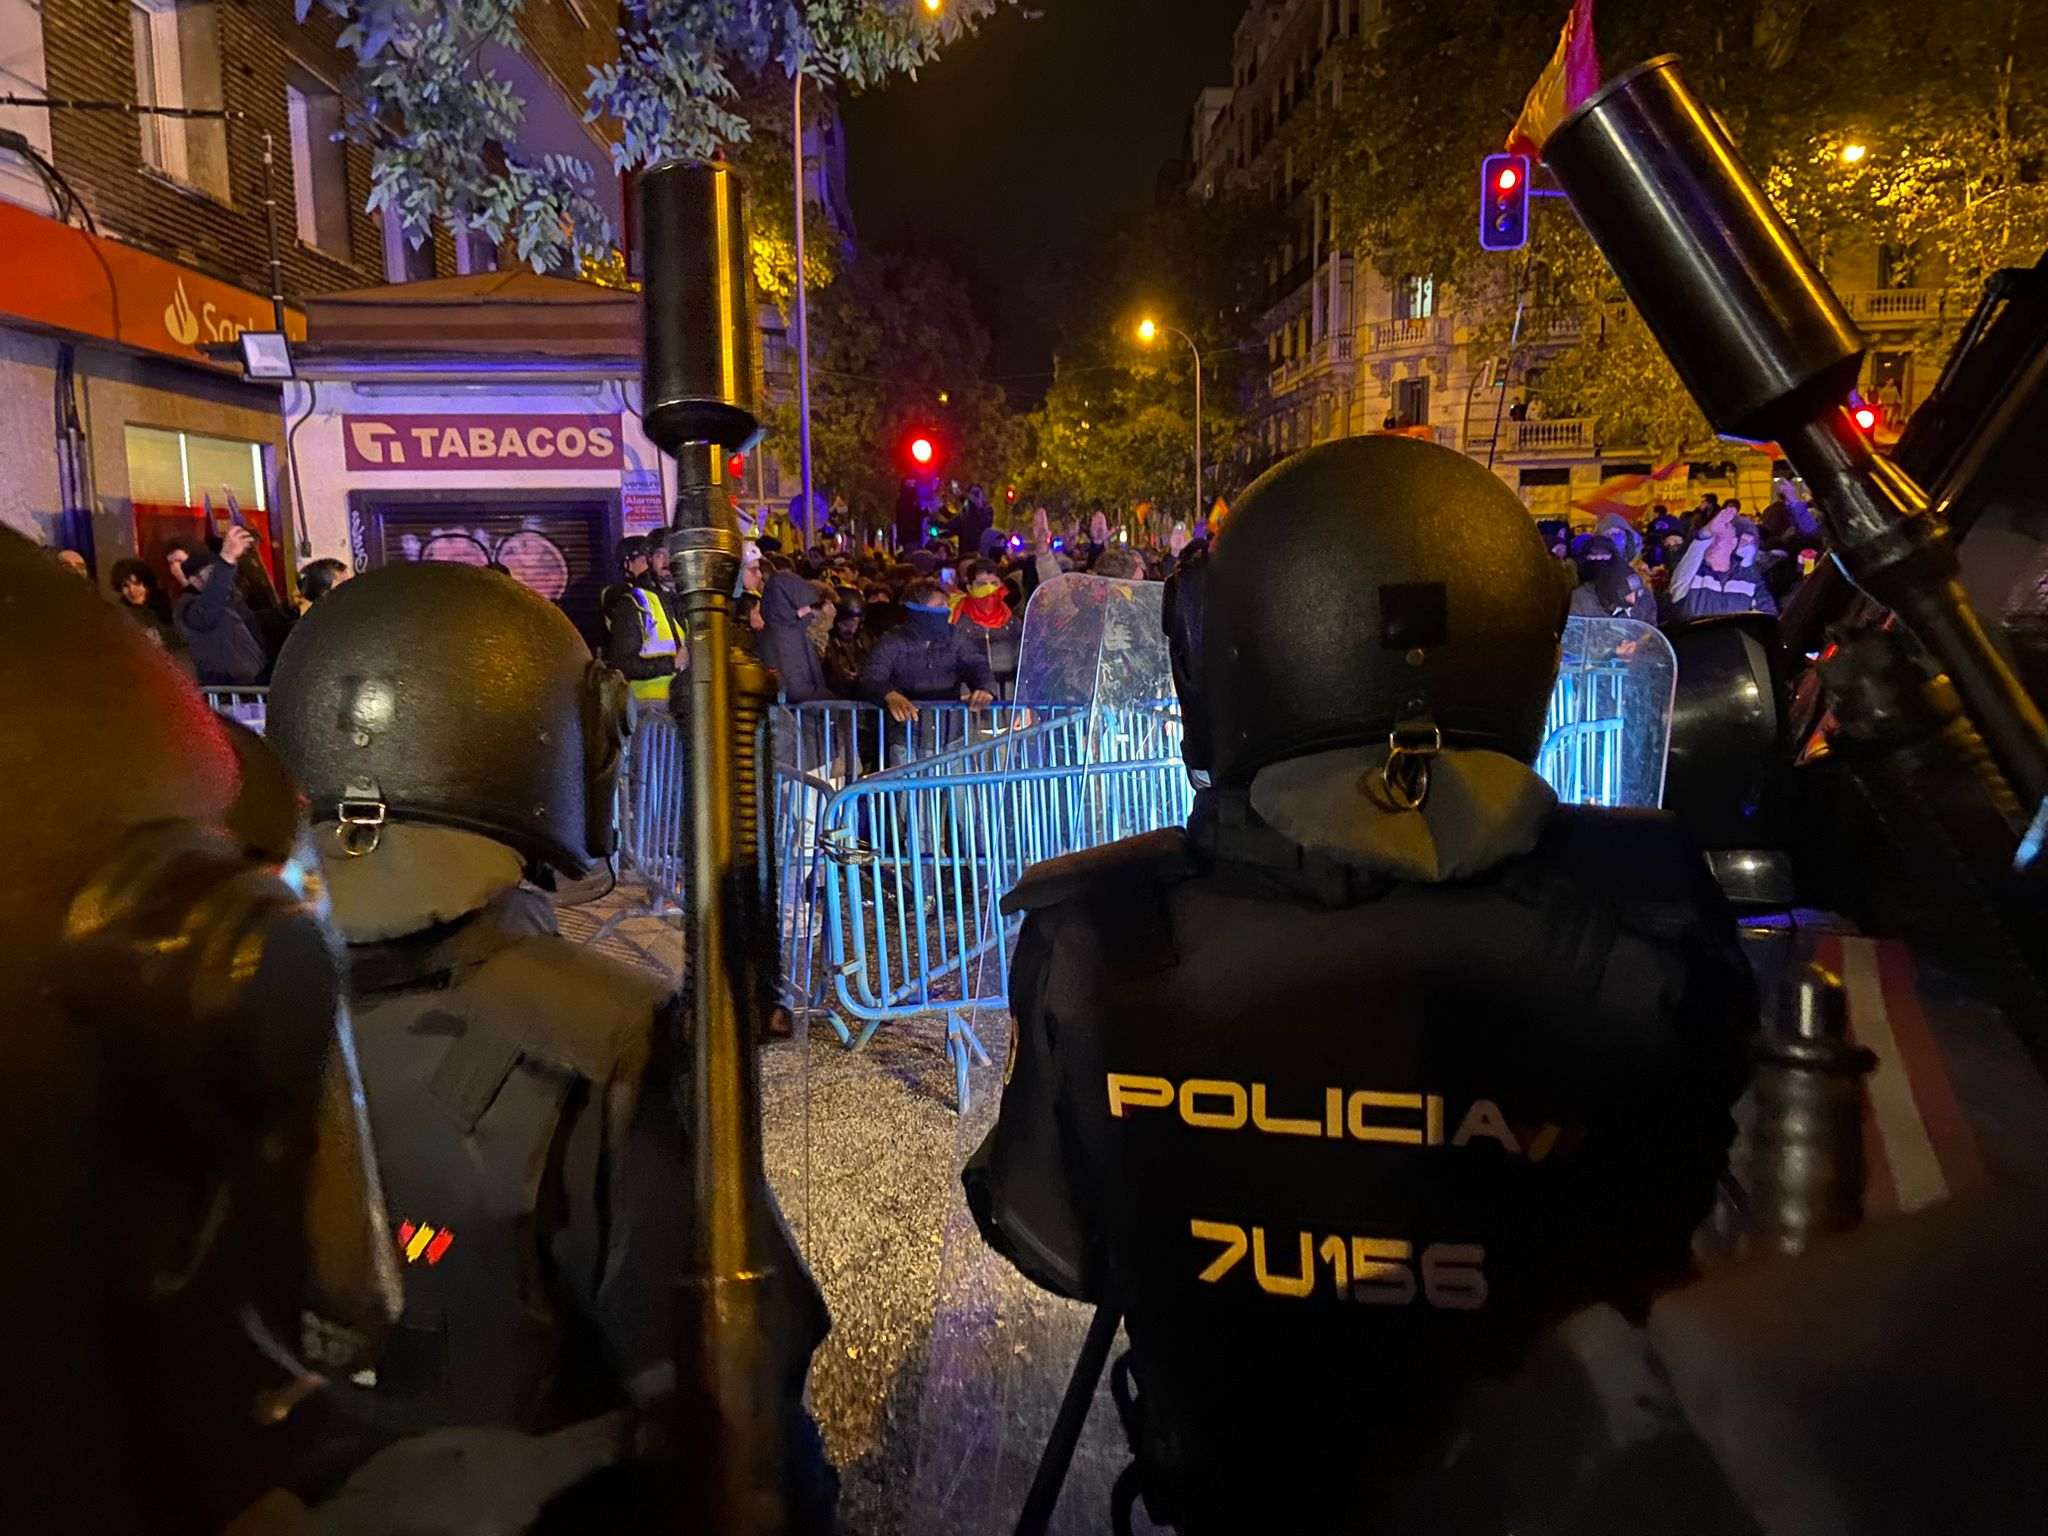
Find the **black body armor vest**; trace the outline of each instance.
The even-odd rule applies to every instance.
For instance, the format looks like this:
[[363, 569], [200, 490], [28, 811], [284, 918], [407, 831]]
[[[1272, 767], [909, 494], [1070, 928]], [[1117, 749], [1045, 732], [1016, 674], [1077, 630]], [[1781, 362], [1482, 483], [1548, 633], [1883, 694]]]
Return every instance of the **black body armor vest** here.
[[669, 1353], [666, 1289], [678, 1272], [690, 1198], [675, 1110], [668, 991], [654, 980], [559, 938], [542, 895], [513, 891], [473, 916], [417, 936], [351, 949], [356, 1035], [391, 1227], [404, 1265], [405, 1312], [378, 1372], [379, 1417], [403, 1433], [440, 1425], [496, 1424], [541, 1433], [659, 1388]]
[[1208, 795], [1189, 833], [1161, 832], [1033, 869], [1006, 904], [1028, 914], [1011, 975], [1015, 1038], [1000, 1120], [966, 1172], [970, 1202], [989, 1240], [1040, 1285], [1123, 1309], [1138, 1393], [1134, 1446], [1149, 1507], [1186, 1531], [1375, 1530], [1407, 1466], [1429, 1453], [1473, 1380], [1510, 1369], [1546, 1324], [1597, 1300], [1640, 1315], [1653, 1291], [1688, 1271], [1688, 1235], [1708, 1209], [1733, 1131], [1728, 1109], [1743, 1084], [1756, 995], [1723, 900], [1674, 820], [1656, 814], [1559, 811], [1533, 852], [1458, 884], [1396, 884], [1307, 854], [1256, 823], [1239, 797]]

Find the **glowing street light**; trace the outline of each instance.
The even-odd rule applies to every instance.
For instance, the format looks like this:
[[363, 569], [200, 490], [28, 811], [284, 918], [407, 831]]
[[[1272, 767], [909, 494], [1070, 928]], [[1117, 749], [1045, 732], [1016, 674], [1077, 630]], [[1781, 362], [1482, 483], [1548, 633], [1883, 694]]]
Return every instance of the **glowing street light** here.
[[1169, 325], [1161, 325], [1148, 316], [1141, 319], [1136, 331], [1137, 337], [1142, 344], [1151, 345], [1162, 331], [1172, 332], [1188, 344], [1194, 359], [1194, 463], [1195, 519], [1198, 523], [1202, 515], [1202, 361], [1198, 346], [1187, 333]]
[[1866, 159], [1869, 149], [1864, 143], [1852, 141], [1844, 145], [1840, 152], [1840, 160], [1843, 165], [1852, 166], [1859, 164]]
[[929, 14], [936, 15], [943, 9], [944, 0], [922, 0], [924, 10]]

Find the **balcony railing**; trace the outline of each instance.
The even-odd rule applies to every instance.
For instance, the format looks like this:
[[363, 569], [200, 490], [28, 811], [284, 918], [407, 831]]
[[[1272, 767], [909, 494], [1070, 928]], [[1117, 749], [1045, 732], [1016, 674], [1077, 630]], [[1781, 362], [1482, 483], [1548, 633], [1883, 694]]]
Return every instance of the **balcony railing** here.
[[1556, 420], [1510, 421], [1502, 424], [1503, 447], [1510, 453], [1591, 452], [1596, 446], [1594, 418], [1565, 418]]
[[1428, 318], [1396, 319], [1377, 323], [1373, 328], [1372, 343], [1374, 352], [1395, 352], [1428, 348], [1443, 344], [1446, 335], [1443, 320], [1433, 317]]
[[1852, 318], [1865, 323], [1884, 324], [1916, 324], [1936, 318], [1941, 310], [1941, 291], [1933, 288], [1889, 288], [1843, 292], [1841, 297]]
[[1565, 342], [1577, 339], [1583, 332], [1587, 317], [1584, 308], [1564, 306], [1560, 307], [1533, 307], [1524, 313], [1522, 335], [1524, 340], [1539, 341], [1545, 340]]

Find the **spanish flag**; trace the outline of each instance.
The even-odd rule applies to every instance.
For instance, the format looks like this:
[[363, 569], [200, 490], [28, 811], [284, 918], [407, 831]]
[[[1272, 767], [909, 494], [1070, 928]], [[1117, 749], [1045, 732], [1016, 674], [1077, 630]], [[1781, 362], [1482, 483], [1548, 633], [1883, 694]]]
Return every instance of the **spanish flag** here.
[[1504, 146], [1510, 152], [1540, 158], [1542, 147], [1552, 132], [1598, 88], [1601, 78], [1594, 24], [1594, 0], [1576, 0], [1563, 29], [1555, 53], [1530, 91]]

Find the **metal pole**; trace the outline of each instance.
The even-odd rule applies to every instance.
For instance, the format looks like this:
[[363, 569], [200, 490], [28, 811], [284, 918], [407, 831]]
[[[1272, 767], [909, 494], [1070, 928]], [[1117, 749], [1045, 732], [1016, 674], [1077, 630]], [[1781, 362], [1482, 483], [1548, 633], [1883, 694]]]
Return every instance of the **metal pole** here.
[[1195, 390], [1194, 438], [1195, 455], [1194, 472], [1195, 509], [1194, 520], [1198, 524], [1203, 514], [1203, 461], [1202, 438], [1203, 389], [1201, 353], [1192, 338], [1187, 337], [1194, 356], [1195, 370], [1194, 386]]
[[806, 546], [812, 541], [810, 526], [813, 520], [813, 470], [809, 383], [808, 330], [805, 266], [805, 206], [806, 202], [804, 136], [801, 96], [804, 73], [800, 66], [794, 76], [792, 117], [793, 127], [794, 232], [795, 259], [794, 304], [798, 371], [800, 475], [802, 500], [801, 531]]
[[274, 188], [274, 135], [267, 130], [263, 136], [263, 187], [269, 260], [270, 294], [273, 316], [273, 328], [281, 334], [287, 329], [283, 291], [282, 265], [277, 226], [277, 206]]

